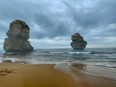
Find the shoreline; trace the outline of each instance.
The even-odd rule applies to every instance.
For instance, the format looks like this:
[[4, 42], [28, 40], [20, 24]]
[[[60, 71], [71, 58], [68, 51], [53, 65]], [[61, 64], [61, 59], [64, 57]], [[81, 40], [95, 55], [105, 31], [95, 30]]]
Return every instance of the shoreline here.
[[87, 67], [88, 66], [80, 63], [73, 63], [71, 64], [62, 64], [56, 65], [55, 69], [57, 69], [58, 70], [72, 75], [72, 76], [75, 80], [80, 86], [78, 87], [116, 87], [116, 80], [111, 78], [100, 76], [87, 73], [86, 67], [87, 69]]
[[[82, 85], [82, 87], [87, 87], [85, 86], [90, 87], [116, 87], [116, 80], [115, 80], [111, 78], [100, 76], [89, 74], [84, 72], [86, 72], [86, 65], [74, 63], [74, 64], [71, 65], [73, 66], [72, 69], [73, 67], [72, 71], [74, 75], [73, 75], [76, 81], [76, 82], [80, 82]], [[83, 84], [84, 81], [86, 84]]]
[[[110, 78], [105, 78], [97, 76], [94, 76], [80, 72], [84, 69], [85, 66], [82, 64], [72, 64], [72, 67], [69, 66], [64, 64], [65, 65], [61, 64], [57, 65], [58, 64], [25, 64], [7, 63], [0, 63], [0, 72], [1, 74], [2, 68], [3, 70], [3, 75], [0, 74], [0, 80], [0, 87], [116, 87], [116, 80], [108, 79]], [[4, 70], [7, 69], [6, 71]], [[9, 72], [11, 73], [6, 73]], [[76, 71], [75, 69], [76, 67]]]

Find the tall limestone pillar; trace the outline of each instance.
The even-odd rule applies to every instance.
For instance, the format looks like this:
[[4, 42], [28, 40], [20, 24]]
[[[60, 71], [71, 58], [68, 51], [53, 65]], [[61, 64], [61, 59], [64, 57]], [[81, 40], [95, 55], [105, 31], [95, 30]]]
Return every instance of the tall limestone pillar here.
[[30, 30], [28, 25], [23, 21], [19, 20], [16, 20], [11, 23], [10, 24], [8, 32], [5, 34], [9, 37], [4, 40], [4, 44], [3, 47], [6, 52], [16, 52], [29, 51], [33, 51], [34, 50], [29, 41], [28, 42], [29, 36], [29, 34]]
[[76, 33], [72, 35], [71, 38], [72, 41], [70, 45], [71, 45], [71, 47], [75, 50], [84, 50], [85, 46], [86, 48], [87, 43], [79, 33]]

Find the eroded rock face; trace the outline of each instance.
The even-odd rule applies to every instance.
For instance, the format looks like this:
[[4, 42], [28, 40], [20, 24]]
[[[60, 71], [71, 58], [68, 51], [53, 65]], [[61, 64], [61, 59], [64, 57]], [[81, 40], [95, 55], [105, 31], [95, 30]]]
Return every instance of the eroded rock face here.
[[29, 40], [28, 42], [29, 36], [29, 32], [30, 30], [28, 25], [23, 21], [19, 20], [17, 20], [13, 21], [11, 24], [10, 22], [10, 26], [8, 32], [5, 34], [9, 37], [7, 38], [6, 38], [4, 42], [4, 46], [3, 47], [6, 52], [15, 52], [20, 51], [18, 52], [23, 51], [33, 51], [33, 47], [31, 46]]
[[82, 50], [86, 47], [87, 43], [79, 33], [76, 33], [72, 35], [71, 38], [72, 41], [70, 45], [71, 45], [71, 47], [75, 50]]

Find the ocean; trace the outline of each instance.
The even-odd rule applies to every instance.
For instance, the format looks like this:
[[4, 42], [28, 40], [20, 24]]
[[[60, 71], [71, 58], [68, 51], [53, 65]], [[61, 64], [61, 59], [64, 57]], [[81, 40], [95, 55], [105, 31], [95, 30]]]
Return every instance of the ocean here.
[[71, 64], [71, 63], [75, 63], [82, 64], [86, 65], [85, 72], [83, 73], [94, 75], [105, 77], [107, 77], [116, 80], [116, 48], [87, 48], [84, 50], [78, 50], [78, 51], [70, 49], [35, 49], [35, 51], [28, 53], [5, 53], [4, 51], [0, 51], [0, 62], [2, 62], [6, 60], [12, 60], [12, 62], [17, 63], [26, 64], [24, 63], [33, 64], [60, 64], [60, 66], [64, 67], [64, 68]]

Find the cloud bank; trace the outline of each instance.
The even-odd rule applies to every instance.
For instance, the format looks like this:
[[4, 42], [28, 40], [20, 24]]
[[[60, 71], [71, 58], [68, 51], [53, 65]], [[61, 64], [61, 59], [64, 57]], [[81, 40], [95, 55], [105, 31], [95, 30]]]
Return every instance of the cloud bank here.
[[70, 37], [73, 33], [78, 32], [84, 36], [88, 43], [88, 47], [101, 47], [105, 46], [107, 47], [114, 46], [115, 48], [116, 38], [116, 33], [115, 35], [116, 29], [116, 15], [115, 17], [116, 12], [115, 7], [116, 9], [116, 0], [68, 0], [9, 0], [2, 0], [4, 1], [0, 1], [0, 33], [1, 37], [0, 38], [3, 39], [7, 36], [4, 34], [8, 31], [9, 23], [16, 19], [20, 19], [25, 21], [29, 26], [31, 30], [31, 37], [30, 37], [32, 41], [38, 41], [38, 44], [41, 43], [40, 45], [45, 44], [46, 42], [46, 47], [51, 44], [51, 46], [57, 46], [59, 45], [63, 47], [63, 46], [70, 47], [70, 41], [71, 43]]

